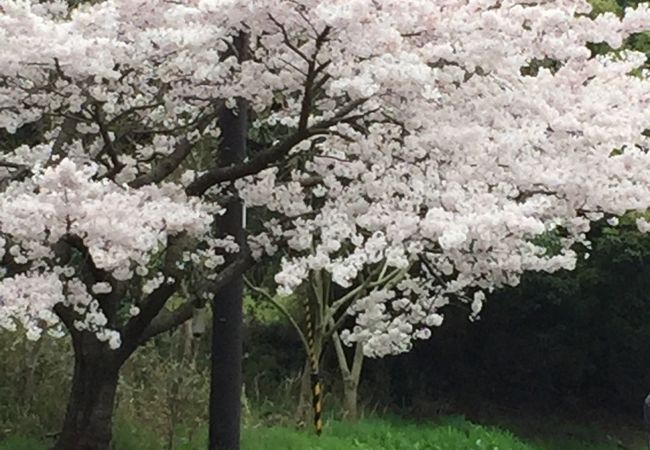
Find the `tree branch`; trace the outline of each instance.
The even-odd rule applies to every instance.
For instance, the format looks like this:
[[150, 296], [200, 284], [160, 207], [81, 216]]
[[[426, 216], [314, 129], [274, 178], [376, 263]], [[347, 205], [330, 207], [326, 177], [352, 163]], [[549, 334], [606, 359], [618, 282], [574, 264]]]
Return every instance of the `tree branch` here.
[[123, 164], [119, 160], [119, 158], [115, 143], [111, 138], [105, 120], [105, 116], [101, 104], [95, 102], [94, 107], [94, 115], [97, 125], [99, 126], [100, 134], [104, 143], [104, 146], [97, 156], [98, 157], [104, 153], [108, 153], [113, 165], [113, 172], [118, 173], [123, 168]]
[[265, 291], [259, 287], [255, 286], [244, 276], [244, 281], [247, 287], [253, 291], [261, 294], [263, 298], [276, 308], [281, 314], [285, 316], [299, 336], [302, 343], [308, 358], [310, 353], [310, 348], [307, 340], [302, 330], [296, 321], [286, 308]]
[[[108, 282], [111, 286], [111, 292], [107, 294], [93, 295], [96, 299], [108, 320], [108, 325], [112, 327], [117, 326], [117, 314], [120, 300], [124, 295], [128, 287], [125, 282], [116, 280], [108, 271], [97, 267], [93, 260], [89, 250], [81, 237], [71, 234], [66, 234], [60, 240], [58, 244], [78, 251], [84, 257], [82, 269], [81, 280], [91, 292], [92, 290], [92, 284], [99, 282]], [[66, 250], [62, 248], [59, 251], [65, 252]]]
[[[334, 331], [331, 336], [334, 346], [340, 370], [341, 370], [344, 379], [347, 379], [351, 377], [351, 372], [349, 366], [338, 332]], [[334, 325], [332, 319], [332, 326]]]
[[[140, 176], [130, 183], [130, 186], [136, 188], [149, 184], [157, 183], [163, 180], [177, 169], [180, 165], [190, 153], [195, 145], [186, 138], [182, 138], [176, 145], [176, 147], [172, 153], [158, 162], [155, 168], [150, 172]], [[198, 121], [196, 129], [202, 133], [219, 114], [223, 108], [225, 102], [219, 102], [212, 113], [207, 114]]]
[[219, 183], [227, 181], [233, 181], [240, 178], [258, 173], [285, 156], [298, 144], [304, 140], [315, 135], [326, 134], [328, 128], [345, 120], [347, 115], [355, 109], [369, 100], [365, 98], [352, 101], [342, 108], [331, 119], [323, 120], [304, 130], [298, 130], [283, 141], [269, 149], [260, 152], [252, 159], [243, 163], [224, 167], [215, 167], [191, 183], [185, 191], [190, 195], [197, 196], [202, 194], [211, 187]]
[[[162, 333], [177, 327], [191, 318], [194, 310], [197, 305], [192, 301], [187, 301], [178, 308], [172, 311], [163, 309], [148, 325], [140, 335], [137, 344], [138, 346], [150, 339]], [[253, 261], [247, 250], [237, 258], [219, 273], [214, 280], [210, 280], [203, 286], [203, 290], [216, 293], [236, 276], [242, 273], [252, 265]]]
[[355, 346], [353, 359], [352, 370], [351, 375], [353, 380], [357, 383], [359, 382], [363, 366], [364, 358], [365, 356], [363, 352], [363, 342], [357, 342]]
[[[147, 296], [139, 305], [140, 309], [140, 313], [136, 316], [132, 317], [124, 326], [122, 330], [122, 346], [120, 349], [124, 357], [128, 357], [131, 352], [136, 349], [141, 340], [141, 337], [145, 330], [164, 307], [169, 298], [175, 293], [180, 285], [180, 278], [182, 274], [175, 264], [182, 259], [183, 248], [183, 236], [176, 236], [169, 239], [164, 263], [163, 272], [165, 279], [161, 285]], [[173, 278], [173, 282], [169, 282], [169, 277]]]
[[74, 325], [74, 312], [71, 307], [66, 306], [61, 303], [55, 304], [53, 310], [71, 334], [75, 334], [77, 331]]

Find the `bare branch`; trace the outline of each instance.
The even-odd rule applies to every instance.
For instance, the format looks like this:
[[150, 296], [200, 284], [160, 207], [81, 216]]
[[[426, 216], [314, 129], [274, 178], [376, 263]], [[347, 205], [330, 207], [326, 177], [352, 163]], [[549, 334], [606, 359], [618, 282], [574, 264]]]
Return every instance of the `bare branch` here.
[[0, 159], [0, 167], [5, 167], [5, 168], [22, 170], [27, 169], [27, 166], [20, 164], [7, 161], [1, 161]]
[[303, 52], [296, 46], [292, 43], [287, 31], [283, 24], [279, 23], [270, 13], [269, 15], [270, 20], [280, 29], [283, 36], [283, 40], [285, 44], [290, 49], [300, 57], [308, 63], [312, 60]]
[[101, 105], [95, 102], [94, 109], [94, 114], [95, 120], [99, 128], [101, 137], [104, 142], [104, 146], [97, 156], [101, 156], [105, 152], [109, 154], [113, 167], [114, 171], [119, 172], [123, 166], [120, 162], [115, 144], [109, 133], [105, 120], [104, 112]]

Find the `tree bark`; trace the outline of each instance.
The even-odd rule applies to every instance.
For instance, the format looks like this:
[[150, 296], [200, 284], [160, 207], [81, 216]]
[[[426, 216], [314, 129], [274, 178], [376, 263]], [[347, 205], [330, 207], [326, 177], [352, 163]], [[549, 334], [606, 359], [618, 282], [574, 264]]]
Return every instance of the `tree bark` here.
[[355, 422], [358, 420], [358, 381], [356, 381], [352, 377], [343, 379], [344, 395], [344, 405], [346, 414], [346, 418], [348, 421]]
[[112, 420], [115, 397], [119, 378], [119, 365], [115, 361], [112, 352], [106, 343], [98, 342], [94, 336], [85, 336], [75, 339], [75, 359], [71, 390], [63, 426], [53, 450], [110, 450], [112, 438]]
[[333, 332], [332, 339], [335, 349], [343, 384], [345, 419], [352, 422], [356, 422], [359, 418], [358, 407], [358, 390], [364, 361], [363, 346], [360, 342], [355, 345], [351, 369], [350, 367], [339, 336], [337, 332]]

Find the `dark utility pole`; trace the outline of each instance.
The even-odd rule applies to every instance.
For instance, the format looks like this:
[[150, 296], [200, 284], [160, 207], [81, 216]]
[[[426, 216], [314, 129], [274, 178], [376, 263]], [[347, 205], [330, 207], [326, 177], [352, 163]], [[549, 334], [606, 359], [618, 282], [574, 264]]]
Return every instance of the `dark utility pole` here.
[[[216, 294], [212, 305], [213, 315], [212, 348], [209, 436], [209, 450], [240, 450], [241, 397], [242, 385], [242, 359], [243, 275], [238, 275]], [[246, 155], [246, 148], [248, 117], [247, 110], [248, 106], [245, 100], [239, 99], [234, 110], [224, 108], [219, 118], [221, 133], [218, 162], [223, 167], [242, 163]], [[216, 220], [216, 226], [222, 235], [233, 235], [240, 244], [245, 240], [243, 226], [243, 206], [240, 200], [235, 200], [227, 205], [227, 212]], [[241, 60], [246, 51], [247, 43], [244, 35], [235, 40]]]
[[650, 449], [650, 394], [648, 394], [648, 395], [643, 402], [643, 423], [645, 427], [644, 427], [648, 436], [647, 435], [648, 441], [648, 449]]

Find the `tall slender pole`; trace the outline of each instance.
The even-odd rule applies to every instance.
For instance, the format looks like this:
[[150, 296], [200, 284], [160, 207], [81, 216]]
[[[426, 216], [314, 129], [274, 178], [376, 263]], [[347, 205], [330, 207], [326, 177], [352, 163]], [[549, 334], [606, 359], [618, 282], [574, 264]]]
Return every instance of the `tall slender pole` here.
[[648, 444], [648, 449], [650, 449], [650, 394], [648, 394], [648, 395], [643, 402], [643, 424], [645, 425], [645, 429], [647, 434]]
[[[209, 440], [209, 450], [240, 450], [240, 440], [242, 369], [243, 275], [239, 275], [217, 293], [212, 304], [213, 316], [211, 376]], [[246, 101], [238, 98], [235, 110], [224, 109], [220, 117], [221, 139], [218, 162], [222, 167], [240, 163], [245, 159], [248, 118]], [[243, 206], [240, 200], [234, 200], [227, 207], [227, 212], [215, 222], [220, 234], [234, 236], [237, 242], [242, 243], [245, 238], [243, 226]], [[240, 36], [236, 41], [241, 60], [247, 45], [246, 36]]]
[[314, 431], [319, 437], [322, 433], [323, 425], [321, 416], [322, 412], [322, 387], [319, 372], [319, 356], [317, 351], [314, 333], [314, 320], [311, 309], [309, 295], [305, 295], [304, 305], [305, 311], [305, 319], [307, 332], [308, 356], [311, 373], [311, 378], [313, 419]]

